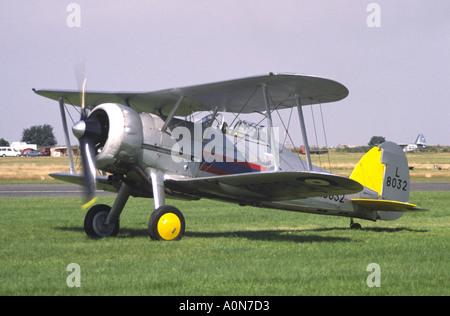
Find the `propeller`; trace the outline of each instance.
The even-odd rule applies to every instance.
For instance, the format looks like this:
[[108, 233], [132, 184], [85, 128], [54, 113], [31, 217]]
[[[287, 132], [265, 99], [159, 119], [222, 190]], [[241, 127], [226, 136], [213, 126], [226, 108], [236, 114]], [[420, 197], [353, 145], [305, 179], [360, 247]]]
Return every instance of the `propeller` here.
[[73, 125], [72, 130], [74, 135], [79, 141], [84, 173], [85, 203], [81, 208], [85, 209], [92, 205], [96, 200], [95, 192], [96, 190], [96, 179], [95, 154], [95, 147], [96, 141], [101, 134], [101, 126], [99, 121], [94, 118], [89, 118], [88, 111], [85, 106], [85, 97], [86, 77], [83, 81], [81, 96], [81, 113], [80, 120]]

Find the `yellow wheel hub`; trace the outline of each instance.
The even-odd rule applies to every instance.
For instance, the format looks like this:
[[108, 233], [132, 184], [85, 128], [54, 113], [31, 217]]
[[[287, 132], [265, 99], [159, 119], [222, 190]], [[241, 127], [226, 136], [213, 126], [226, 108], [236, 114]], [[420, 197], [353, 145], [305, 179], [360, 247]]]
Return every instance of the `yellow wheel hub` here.
[[180, 232], [181, 226], [181, 222], [178, 216], [173, 213], [167, 213], [162, 216], [161, 217], [158, 222], [157, 227], [158, 232], [161, 237], [166, 240], [171, 240], [176, 238]]

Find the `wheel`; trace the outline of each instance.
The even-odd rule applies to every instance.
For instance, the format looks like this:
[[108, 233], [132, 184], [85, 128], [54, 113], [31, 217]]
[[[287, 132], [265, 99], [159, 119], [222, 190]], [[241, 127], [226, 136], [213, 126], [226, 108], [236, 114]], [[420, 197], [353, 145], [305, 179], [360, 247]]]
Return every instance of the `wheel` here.
[[92, 207], [87, 213], [85, 217], [84, 226], [85, 231], [88, 236], [93, 237], [107, 237], [116, 236], [119, 230], [119, 220], [116, 220], [114, 223], [106, 224], [106, 219], [112, 207], [104, 204], [99, 204]]
[[351, 229], [360, 230], [362, 229], [362, 226], [358, 223], [351, 223], [350, 226]]
[[150, 237], [154, 240], [180, 240], [184, 234], [185, 228], [185, 221], [184, 217], [180, 211], [173, 206], [168, 205], [164, 205], [155, 210], [150, 217], [148, 225], [148, 229]]

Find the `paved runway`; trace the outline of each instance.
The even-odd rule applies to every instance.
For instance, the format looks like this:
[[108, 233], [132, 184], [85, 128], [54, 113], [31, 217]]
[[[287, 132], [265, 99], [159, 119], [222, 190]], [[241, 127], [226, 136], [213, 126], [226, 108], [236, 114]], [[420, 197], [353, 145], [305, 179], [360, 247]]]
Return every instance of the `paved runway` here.
[[411, 185], [411, 191], [450, 191], [450, 182], [412, 182]]
[[[0, 185], [0, 198], [17, 197], [83, 197], [83, 189], [81, 186], [70, 184], [20, 184], [18, 185]], [[416, 182], [411, 184], [411, 191], [450, 191], [450, 182]], [[115, 195], [112, 193], [99, 190], [97, 192], [97, 196]]]
[[[69, 184], [20, 184], [18, 185], [0, 185], [0, 198], [11, 197], [82, 197], [84, 192], [82, 187], [77, 185]], [[97, 197], [98, 196], [114, 195], [113, 193], [102, 191], [104, 190], [96, 190]]]

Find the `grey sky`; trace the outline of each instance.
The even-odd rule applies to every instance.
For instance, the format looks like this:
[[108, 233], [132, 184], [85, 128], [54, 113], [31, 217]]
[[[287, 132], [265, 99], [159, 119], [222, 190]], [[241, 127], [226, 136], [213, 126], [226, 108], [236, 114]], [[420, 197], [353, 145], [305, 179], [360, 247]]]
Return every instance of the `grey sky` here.
[[[450, 97], [450, 2], [446, 0], [425, 1], [421, 0], [374, 1], [354, 0], [341, 1], [321, 0], [256, 0], [104, 1], [48, 1], [2, 0], [0, 4], [0, 90], [2, 114], [0, 136], [11, 142], [20, 140], [23, 129], [37, 124], [52, 124], [59, 144], [64, 141], [57, 103], [34, 94], [31, 88], [78, 89], [74, 68], [84, 61], [88, 90], [125, 91], [148, 91], [224, 80], [276, 72], [291, 72], [319, 76], [335, 80], [345, 85], [351, 91], [347, 98], [337, 103], [322, 105], [329, 145], [346, 144], [366, 144], [372, 135], [379, 135], [396, 142], [412, 142], [419, 133], [424, 133], [428, 143], [450, 145], [450, 135], [448, 101]], [[71, 2], [79, 3], [81, 10], [81, 27], [68, 27], [66, 20], [70, 13], [65, 10]], [[372, 2], [380, 4], [381, 27], [369, 27], [367, 5]], [[321, 126], [319, 112], [315, 112], [317, 125]], [[311, 112], [306, 108], [305, 116], [310, 122]], [[319, 145], [324, 145], [323, 139], [319, 134]], [[310, 143], [316, 144], [312, 133]]]

